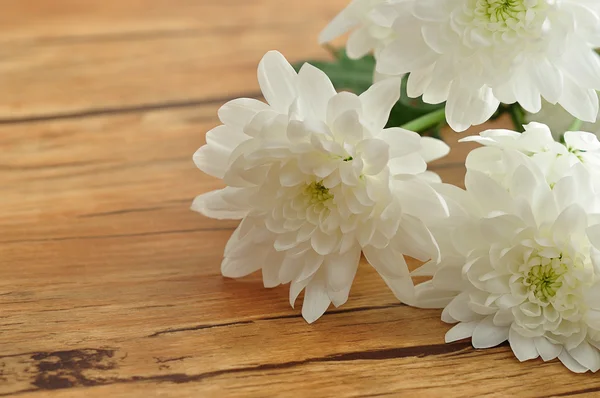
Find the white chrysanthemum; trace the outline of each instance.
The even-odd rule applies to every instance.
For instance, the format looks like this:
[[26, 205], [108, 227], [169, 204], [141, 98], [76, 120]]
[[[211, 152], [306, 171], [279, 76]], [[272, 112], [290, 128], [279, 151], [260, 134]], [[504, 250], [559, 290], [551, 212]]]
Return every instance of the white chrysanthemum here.
[[[417, 286], [417, 306], [427, 308], [443, 307], [442, 320], [449, 323], [458, 323], [446, 335], [447, 343], [470, 337], [475, 348], [489, 348], [508, 340], [515, 355], [521, 362], [539, 357], [546, 361], [558, 358], [574, 372], [597, 371], [600, 367], [600, 218], [599, 192], [595, 191], [591, 175], [581, 163], [575, 163], [552, 187], [547, 183], [543, 168], [538, 167], [537, 160], [513, 149], [501, 149], [500, 157], [489, 161], [504, 165], [504, 173], [490, 174], [468, 168], [465, 182], [467, 191], [451, 186], [444, 186], [439, 189], [448, 199], [451, 211], [451, 217], [431, 228], [440, 245], [442, 260], [438, 266], [432, 261], [416, 272], [420, 275], [434, 274], [432, 280]], [[471, 153], [482, 159], [478, 151], [485, 152], [488, 148], [478, 148]], [[486, 168], [499, 170], [497, 164]]]
[[[464, 138], [460, 142], [477, 142], [488, 147], [487, 149], [473, 152], [467, 161], [467, 168], [492, 174], [498, 172], [503, 173], [503, 164], [499, 160], [501, 156], [501, 148], [508, 148], [517, 150], [533, 158], [538, 166], [542, 168], [549, 184], [553, 185], [556, 181], [567, 173], [574, 164], [582, 163], [600, 184], [600, 143], [594, 134], [581, 131], [569, 131], [563, 134], [564, 144], [555, 141], [549, 127], [540, 123], [533, 122], [524, 126], [525, 130], [523, 133], [507, 130], [490, 130], [482, 132], [479, 136], [472, 136]], [[496, 167], [496, 172], [489, 167]]]
[[193, 156], [197, 166], [206, 173], [224, 180], [227, 188], [198, 196], [191, 207], [209, 217], [243, 219], [227, 245], [221, 270], [226, 277], [241, 277], [262, 268], [264, 286], [271, 287], [291, 282], [290, 299], [292, 306], [300, 292], [306, 288], [302, 313], [307, 322], [313, 322], [323, 314], [331, 303], [338, 306], [346, 302], [362, 252], [401, 301], [410, 302], [414, 299], [414, 287], [402, 254], [425, 260], [438, 256], [437, 246], [421, 218], [443, 217], [448, 214], [445, 203], [429, 184], [434, 173], [426, 173], [426, 162], [445, 155], [449, 148], [441, 141], [421, 137], [416, 133], [397, 128], [384, 129], [389, 113], [399, 96], [400, 79], [389, 79], [375, 85], [360, 96], [345, 92], [337, 94], [326, 74], [306, 63], [298, 75], [279, 52], [268, 52], [260, 63], [258, 74], [260, 86], [269, 105], [253, 99], [237, 99], [226, 104], [218, 111], [222, 125], [207, 133], [207, 143]]
[[396, 17], [392, 27], [394, 40], [376, 53], [378, 72], [388, 75], [398, 75], [410, 72], [407, 90], [409, 96], [416, 97], [422, 95], [425, 102], [437, 104], [447, 100], [446, 115], [449, 124], [455, 131], [462, 131], [470, 126], [483, 123], [493, 115], [500, 102], [509, 103], [519, 102], [528, 112], [537, 113], [541, 107], [541, 96], [551, 103], [559, 103], [573, 115], [584, 121], [595, 121], [598, 113], [598, 99], [594, 89], [600, 89], [600, 60], [593, 47], [600, 45], [600, 2], [588, 0], [412, 0], [393, 4]]

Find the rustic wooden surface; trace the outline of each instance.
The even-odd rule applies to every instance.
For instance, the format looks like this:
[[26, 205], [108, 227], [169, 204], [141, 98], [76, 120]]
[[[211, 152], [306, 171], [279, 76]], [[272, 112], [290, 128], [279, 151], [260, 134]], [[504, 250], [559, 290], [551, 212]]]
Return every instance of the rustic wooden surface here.
[[[296, 310], [289, 308], [287, 288], [263, 289], [259, 274], [235, 281], [219, 276], [221, 253], [236, 223], [209, 220], [188, 210], [194, 195], [219, 187], [219, 182], [200, 173], [191, 162], [191, 155], [204, 141], [204, 132], [217, 124], [216, 109], [231, 97], [259, 95], [255, 74], [257, 62], [268, 49], [280, 49], [292, 60], [327, 56], [316, 44], [317, 33], [347, 0], [322, 1], [238, 0], [3, 0], [0, 21], [0, 396], [39, 397], [230, 397], [301, 396], [371, 397], [378, 396], [562, 396], [600, 392], [600, 382], [595, 375], [573, 375], [558, 363], [518, 362], [506, 346], [480, 351], [463, 342], [447, 345], [442, 340], [448, 326], [439, 321], [439, 310], [416, 310], [399, 304], [368, 265], [361, 265], [347, 305], [330, 311], [313, 325], [307, 325]], [[448, 182], [459, 184], [465, 171], [461, 163], [469, 147], [454, 145], [454, 154], [433, 166]], [[458, 136], [447, 132], [447, 138], [454, 143]]]

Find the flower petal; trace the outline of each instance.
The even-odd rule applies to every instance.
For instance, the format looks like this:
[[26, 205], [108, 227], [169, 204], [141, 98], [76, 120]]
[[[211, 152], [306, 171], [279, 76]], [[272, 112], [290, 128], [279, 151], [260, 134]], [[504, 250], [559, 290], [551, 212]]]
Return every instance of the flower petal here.
[[598, 371], [600, 368], [600, 354], [597, 349], [585, 341], [584, 341], [574, 349], [568, 350], [571, 357], [584, 367], [594, 372]]
[[551, 343], [546, 337], [539, 337], [534, 339], [535, 346], [541, 358], [545, 361], [549, 361], [557, 358], [563, 349], [561, 345]]
[[444, 141], [430, 137], [421, 137], [421, 144], [422, 148], [420, 153], [424, 160], [428, 163], [446, 156], [450, 152], [450, 148]]
[[258, 68], [258, 79], [262, 93], [269, 104], [277, 111], [286, 114], [297, 96], [297, 74], [282, 54], [276, 51], [269, 51], [262, 59]]
[[332, 126], [335, 122], [338, 117], [348, 111], [353, 111], [357, 113], [360, 117], [362, 114], [362, 105], [361, 101], [358, 96], [352, 93], [348, 92], [341, 92], [331, 98], [328, 104], [327, 109], [327, 113], [326, 120], [328, 125]]
[[409, 276], [409, 269], [403, 256], [397, 253], [390, 247], [382, 249], [377, 249], [371, 246], [366, 246], [362, 249], [367, 260], [379, 274], [391, 278], [396, 278]]
[[352, 284], [360, 260], [361, 250], [360, 246], [356, 245], [346, 252], [341, 254], [333, 253], [325, 257], [324, 264], [326, 270], [327, 282], [328, 287], [334, 291], [342, 291]]
[[563, 349], [558, 357], [561, 362], [570, 370], [575, 373], [586, 373], [589, 369], [582, 365], [572, 357], [566, 349]]
[[359, 23], [359, 18], [353, 17], [353, 13], [352, 11], [354, 7], [351, 6], [345, 9], [332, 20], [320, 34], [318, 40], [321, 45], [331, 41], [349, 31]]
[[419, 283], [415, 288], [415, 307], [420, 308], [443, 308], [448, 305], [451, 300], [456, 296], [456, 293], [442, 290], [435, 288], [430, 281]]
[[390, 75], [399, 75], [410, 72], [413, 70], [423, 68], [435, 62], [437, 55], [425, 42], [420, 34], [416, 35], [406, 32], [410, 26], [403, 18], [399, 18], [394, 25], [394, 29], [396, 32], [396, 40], [387, 45], [379, 54], [377, 65], [377, 72]]
[[347, 302], [349, 295], [350, 290], [351, 288], [351, 284], [343, 289], [338, 291], [328, 290], [328, 295], [332, 303], [336, 308], [339, 307]]
[[588, 122], [595, 122], [598, 115], [599, 105], [597, 92], [593, 89], [589, 89], [581, 87], [576, 84], [569, 78], [565, 76], [565, 80], [564, 89], [559, 102], [567, 111], [580, 120]]
[[289, 295], [289, 299], [291, 307], [295, 309], [295, 302], [297, 298], [301, 292], [307, 285], [310, 281], [310, 279], [305, 279], [307, 280], [296, 281], [292, 281], [290, 285]]
[[472, 341], [473, 347], [478, 349], [494, 347], [502, 343], [508, 339], [510, 327], [496, 326], [493, 322], [493, 316], [489, 316], [477, 324], [472, 335]]
[[311, 114], [318, 120], [325, 120], [326, 114], [327, 106], [331, 98], [337, 94], [328, 76], [324, 72], [306, 62], [301, 68], [298, 74], [298, 91], [304, 106], [311, 111]]
[[198, 168], [209, 175], [219, 178], [223, 178], [228, 167], [228, 161], [232, 153], [237, 146], [249, 138], [249, 137], [238, 131], [228, 126], [222, 125], [209, 131], [206, 135], [207, 144], [198, 149], [193, 156], [193, 160]]
[[457, 324], [446, 333], [445, 338], [445, 342], [449, 343], [468, 338], [472, 337], [473, 333], [475, 329], [479, 323], [479, 321], [473, 321], [471, 322], [461, 322]]
[[213, 191], [197, 196], [194, 200], [191, 206], [192, 210], [200, 213], [208, 217], [221, 220], [226, 219], [243, 219], [248, 213], [248, 209], [233, 206], [231, 203], [224, 200], [224, 195], [235, 192], [239, 192], [239, 190], [228, 187], [221, 190]]
[[361, 27], [350, 34], [347, 41], [346, 49], [348, 57], [352, 59], [360, 59], [366, 55], [378, 44], [375, 38], [371, 36], [371, 35], [367, 27]]
[[218, 114], [219, 118], [223, 124], [231, 128], [239, 130], [243, 130], [244, 126], [248, 124], [257, 113], [269, 109], [268, 105], [256, 99], [244, 98], [239, 98], [228, 102], [219, 109]]
[[413, 153], [418, 152], [422, 149], [422, 138], [417, 133], [397, 127], [383, 129], [377, 137], [390, 145], [390, 158], [402, 157]]
[[253, 254], [242, 257], [225, 257], [222, 262], [221, 267], [221, 271], [223, 276], [231, 278], [238, 278], [243, 277], [260, 269], [263, 265], [269, 253], [269, 249], [268, 245], [253, 245], [251, 250], [246, 250]]
[[363, 170], [366, 175], [375, 175], [382, 171], [387, 164], [389, 159], [390, 149], [389, 145], [385, 141], [378, 139], [365, 139], [358, 144], [356, 149], [360, 154], [365, 166]]
[[446, 105], [446, 118], [448, 123], [452, 129], [458, 132], [462, 132], [472, 125], [478, 125], [488, 120], [498, 108], [500, 102], [493, 94], [492, 89], [486, 86], [483, 86], [477, 90], [467, 87], [463, 87], [457, 82], [453, 82]]
[[366, 91], [359, 96], [363, 109], [363, 118], [367, 126], [376, 134], [384, 128], [387, 123], [392, 108], [400, 98], [400, 94], [401, 78], [389, 78], [374, 84]]
[[312, 323], [322, 316], [330, 305], [331, 301], [327, 294], [326, 285], [323, 276], [318, 273], [306, 286], [304, 299], [302, 309], [302, 316], [309, 324]]
[[519, 361], [523, 362], [528, 360], [537, 358], [539, 354], [537, 349], [533, 338], [525, 337], [518, 333], [514, 328], [510, 328], [509, 337], [509, 342], [512, 350]]

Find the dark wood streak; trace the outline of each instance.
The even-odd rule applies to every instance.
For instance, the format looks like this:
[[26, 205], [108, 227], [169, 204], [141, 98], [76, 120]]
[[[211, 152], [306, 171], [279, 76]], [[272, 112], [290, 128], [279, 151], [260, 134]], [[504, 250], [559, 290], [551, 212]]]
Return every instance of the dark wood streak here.
[[[122, 32], [55, 36], [45, 37], [33, 39], [28, 38], [22, 39], [13, 39], [0, 41], [1, 45], [6, 46], [10, 45], [15, 46], [22, 46], [30, 44], [37, 46], [46, 46], [67, 45], [84, 43], [88, 44], [100, 42], [104, 43], [111, 42], [122, 42], [133, 41], [140, 42], [158, 40], [202, 37], [208, 35], [221, 35], [225, 36], [238, 34], [251, 27], [238, 25], [236, 26], [214, 26], [207, 28], [194, 28], [163, 30], [144, 30], [133, 32]], [[274, 24], [267, 25], [262, 28], [265, 30], [274, 30], [279, 32], [284, 29], [289, 30], [295, 28], [302, 28], [306, 24], [293, 23], [289, 23], [284, 25]]]
[[[118, 367], [114, 362], [103, 363], [101, 362], [114, 357], [114, 351], [108, 350], [79, 350], [51, 353], [36, 353], [31, 356], [33, 360], [42, 360], [52, 357], [59, 357], [59, 362], [45, 365], [36, 365], [40, 371], [33, 384], [39, 389], [28, 389], [6, 394], [0, 394], [0, 396], [13, 396], [33, 391], [60, 389], [82, 386], [100, 386], [146, 382], [150, 382], [180, 384], [194, 382], [201, 382], [211, 378], [227, 375], [232, 375], [250, 372], [261, 372], [294, 368], [300, 366], [316, 363], [365, 361], [381, 361], [411, 357], [422, 358], [472, 350], [470, 343], [459, 343], [404, 347], [375, 350], [360, 351], [338, 354], [280, 363], [270, 363], [253, 366], [219, 370], [193, 375], [182, 373], [146, 376], [135, 376], [127, 378], [99, 378], [91, 379], [81, 375], [81, 370], [86, 369], [109, 370]], [[53, 375], [46, 372], [60, 371], [64, 372], [58, 378]], [[83, 357], [81, 365], [75, 358]], [[91, 352], [86, 356], [81, 353]]]
[[[75, 217], [80, 218], [89, 218], [105, 216], [119, 215], [123, 214], [141, 212], [148, 212], [157, 210], [161, 210], [171, 208], [170, 206], [157, 206], [153, 207], [139, 208], [125, 209], [121, 209], [112, 211], [104, 212], [87, 213], [78, 215]], [[184, 203], [190, 204], [194, 198], [186, 198], [184, 199], [177, 199], [165, 201], [162, 203], [175, 203], [179, 204]]]
[[83, 236], [73, 236], [54, 238], [24, 239], [17, 240], [1, 241], [0, 244], [30, 243], [62, 241], [77, 240], [89, 240], [104, 239], [123, 238], [145, 236], [164, 235], [188, 233], [206, 232], [215, 231], [233, 231], [237, 227], [212, 227], [210, 228], [195, 228], [178, 230], [158, 231], [145, 232], [128, 234], [99, 235]]
[[106, 305], [93, 305], [75, 306], [67, 308], [51, 309], [41, 310], [36, 312], [58, 312], [75, 310], [89, 308], [96, 308], [103, 307]]
[[253, 92], [248, 93], [241, 93], [237, 95], [232, 95], [210, 98], [173, 101], [169, 101], [151, 104], [143, 104], [128, 106], [113, 107], [89, 109], [80, 111], [52, 114], [0, 119], [0, 125], [8, 125], [45, 122], [68, 119], [77, 119], [100, 116], [107, 116], [163, 110], [211, 105], [227, 102], [234, 98], [242, 97], [251, 98], [259, 98], [262, 93]]
[[241, 325], [248, 324], [253, 324], [255, 321], [250, 320], [246, 321], [239, 321], [227, 323], [207, 325], [200, 325], [181, 328], [168, 329], [161, 331], [159, 331], [145, 337], [152, 338], [162, 335], [189, 331], [193, 331], [224, 327]]
[[157, 206], [153, 207], [139, 208], [125, 209], [106, 212], [90, 213], [79, 215], [78, 214], [77, 218], [89, 218], [106, 216], [110, 216], [134, 213], [146, 212], [150, 212], [158, 210], [162, 210], [169, 207], [161, 206]]
[[100, 162], [82, 161], [71, 161], [73, 162], [57, 163], [51, 164], [51, 163], [40, 165], [30, 165], [16, 166], [12, 165], [0, 164], [0, 170], [20, 171], [29, 170], [46, 170], [50, 168], [65, 168], [85, 166], [96, 165]]
[[[588, 388], [579, 390], [575, 390], [563, 393], [553, 394], [551, 396], [558, 397], [572, 396], [584, 394], [595, 393], [600, 392], [600, 387], [590, 387], [592, 388]], [[541, 398], [546, 396], [540, 396], [540, 398]]]
[[112, 164], [105, 167], [100, 167], [93, 169], [80, 171], [67, 174], [41, 177], [45, 181], [68, 178], [89, 175], [96, 176], [100, 173], [103, 173], [115, 171], [119, 171], [138, 168], [146, 166], [156, 165], [160, 163], [164, 164], [175, 163], [188, 162], [192, 165], [192, 155], [186, 155], [188, 156], [183, 156], [138, 162], [122, 163]]
[[[303, 316], [299, 313], [289, 314], [277, 316], [261, 318], [252, 320], [232, 322], [219, 324], [199, 325], [181, 328], [168, 329], [156, 332], [145, 337], [152, 338], [157, 337], [161, 335], [191, 331], [201, 330], [215, 328], [241, 325], [248, 324], [253, 324], [260, 321], [267, 321], [289, 319], [300, 318]], [[361, 307], [342, 309], [337, 309], [326, 312], [323, 316], [328, 316], [345, 313], [369, 311], [373, 310], [388, 309], [394, 307], [404, 306], [406, 304], [400, 303], [393, 303], [388, 305]]]
[[160, 358], [158, 357], [154, 358], [156, 363], [161, 364], [172, 362], [181, 361], [185, 359], [192, 358], [192, 356], [181, 356], [183, 357], [169, 358]]

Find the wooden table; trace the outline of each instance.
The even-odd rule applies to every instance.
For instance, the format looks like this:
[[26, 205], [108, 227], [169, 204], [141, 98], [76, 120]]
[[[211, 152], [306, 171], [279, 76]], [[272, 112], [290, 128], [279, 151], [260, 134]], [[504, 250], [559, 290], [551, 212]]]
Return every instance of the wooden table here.
[[[368, 265], [361, 265], [347, 305], [330, 311], [312, 326], [305, 323], [298, 309], [289, 308], [287, 286], [264, 290], [259, 274], [236, 281], [222, 278], [219, 267], [223, 248], [236, 223], [210, 220], [188, 210], [194, 195], [219, 187], [221, 183], [197, 171], [190, 157], [204, 142], [204, 132], [218, 124], [215, 110], [230, 98], [259, 95], [255, 74], [258, 60], [269, 49], [280, 49], [292, 60], [327, 56], [315, 41], [320, 30], [345, 4], [346, 0], [279, 1], [275, 0], [3, 0], [0, 23], [0, 396], [41, 397], [156, 397], [375, 396], [576, 395], [600, 391], [598, 375], [573, 375], [557, 362], [544, 363], [539, 360], [520, 365], [506, 345], [488, 350], [474, 350], [468, 342], [445, 345], [443, 339], [448, 326], [439, 321], [439, 310], [416, 310], [399, 304]], [[463, 146], [433, 167], [449, 182], [460, 184], [464, 171], [462, 162], [469, 147]]]

